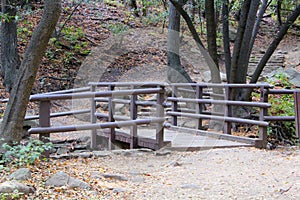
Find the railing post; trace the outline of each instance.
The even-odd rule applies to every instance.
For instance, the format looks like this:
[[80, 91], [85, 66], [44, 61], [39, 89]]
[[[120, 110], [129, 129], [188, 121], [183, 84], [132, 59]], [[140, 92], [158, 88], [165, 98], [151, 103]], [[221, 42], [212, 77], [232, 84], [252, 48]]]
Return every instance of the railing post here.
[[[90, 100], [90, 104], [91, 108], [90, 113], [90, 120], [92, 124], [95, 124], [97, 120], [96, 115], [95, 117], [96, 110], [96, 106], [95, 97], [92, 97]], [[97, 133], [97, 129], [92, 129], [91, 132], [91, 136], [90, 134], [91, 140], [90, 148], [92, 149], [95, 149], [97, 145], [96, 142]], [[90, 92], [95, 92], [96, 88], [96, 86], [94, 85], [92, 85], [90, 90], [92, 91]]]
[[[108, 112], [109, 110], [108, 117], [108, 122], [115, 122], [114, 115], [114, 109], [113, 96], [111, 96], [110, 98], [109, 96], [108, 107]], [[116, 132], [114, 127], [112, 128], [110, 128], [110, 132], [108, 148], [110, 150], [114, 149], [115, 140]], [[109, 91], [113, 91], [115, 88], [115, 86], [113, 85], [109, 85]]]
[[[300, 138], [300, 91], [295, 90], [294, 93], [294, 102], [295, 116], [295, 120], [296, 132], [296, 136], [299, 140]], [[299, 143], [300, 145], [300, 140]]]
[[[39, 110], [39, 126], [42, 127], [50, 127], [51, 123], [50, 122], [50, 101], [40, 101]], [[42, 142], [46, 143], [50, 141], [50, 133], [46, 133], [48, 134], [39, 134], [39, 140], [44, 141]], [[49, 151], [45, 151], [42, 156], [49, 157], [50, 153]]]
[[[178, 110], [178, 102], [176, 101], [172, 101], [172, 105], [171, 106], [172, 112], [177, 112]], [[177, 87], [174, 85], [172, 85], [172, 97], [175, 97], [173, 98], [177, 97]], [[178, 123], [177, 116], [172, 116], [172, 124], [173, 126], [177, 126]]]
[[[157, 93], [157, 100], [156, 113], [156, 117], [163, 118], [164, 116], [164, 109], [163, 104], [165, 100], [164, 98], [165, 93], [165, 89], [164, 86], [159, 86], [163, 89], [162, 91]], [[164, 144], [164, 126], [162, 121], [161, 123], [157, 123], [156, 132], [156, 142], [158, 146], [158, 149], [162, 148]]]
[[[131, 149], [139, 147], [138, 146], [138, 140], [137, 125], [134, 125], [130, 126], [130, 132], [131, 138], [130, 147]], [[136, 103], [137, 99], [137, 95], [131, 95], [130, 100], [130, 116], [131, 120], [136, 120], [137, 118], [137, 107]], [[133, 86], [131, 86], [131, 89], [135, 89], [135, 87]]]
[[[259, 142], [256, 144], [254, 145], [258, 148], [266, 148], [267, 142], [267, 127], [265, 126], [259, 126]], [[265, 86], [261, 86], [260, 89], [260, 102], [268, 102], [268, 90], [263, 87]], [[268, 109], [266, 108], [260, 108], [259, 122], [260, 121], [264, 121], [264, 117], [268, 114]]]
[[[233, 91], [231, 87], [227, 86], [225, 86], [225, 100], [232, 100], [232, 91]], [[230, 122], [225, 121], [224, 128], [224, 133], [227, 134], [231, 134], [232, 123]], [[230, 105], [225, 105], [225, 108], [224, 113], [225, 117], [232, 117], [232, 106]]]
[[[198, 84], [196, 87], [196, 99], [202, 99], [203, 97], [203, 87], [200, 87]], [[201, 114], [203, 110], [203, 104], [201, 103], [197, 103], [196, 106], [196, 114]], [[202, 129], [202, 124], [203, 126], [202, 122], [203, 120], [199, 118], [197, 121], [196, 128], [196, 129], [200, 130], [198, 129]]]

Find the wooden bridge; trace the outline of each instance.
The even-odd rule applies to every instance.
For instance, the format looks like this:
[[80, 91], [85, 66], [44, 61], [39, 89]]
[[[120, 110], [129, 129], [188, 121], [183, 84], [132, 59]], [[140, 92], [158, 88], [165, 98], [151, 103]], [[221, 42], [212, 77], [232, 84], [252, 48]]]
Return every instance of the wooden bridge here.
[[[266, 147], [267, 141], [267, 128], [270, 121], [296, 121], [296, 132], [299, 139], [299, 108], [300, 92], [295, 90], [274, 90], [270, 84], [221, 84], [199, 83], [188, 84], [184, 83], [172, 84], [152, 82], [148, 83], [128, 82], [103, 82], [99, 83], [90, 83], [88, 87], [42, 94], [32, 95], [29, 100], [39, 102], [39, 115], [26, 116], [25, 120], [39, 119], [39, 127], [29, 129], [29, 134], [39, 134], [41, 139], [49, 138], [51, 133], [75, 131], [90, 130], [91, 148], [97, 149], [97, 135], [108, 138], [108, 148], [112, 149], [115, 143], [125, 143], [130, 148], [144, 147], [157, 150], [163, 147], [182, 149], [217, 148], [218, 147], [251, 146], [262, 148]], [[271, 106], [268, 102], [268, 95], [275, 94], [294, 94], [295, 104], [295, 116], [267, 116], [268, 110]], [[85, 102], [87, 108], [55, 113], [51, 113], [51, 103], [58, 100], [80, 100]], [[51, 126], [51, 118], [72, 115], [81, 115], [84, 114], [89, 115], [90, 124], [72, 124], [64, 126]], [[260, 102], [233, 101], [232, 96], [234, 89], [254, 89], [259, 91]], [[257, 127], [258, 136], [253, 138], [232, 135], [233, 124], [246, 124]], [[259, 115], [252, 119], [247, 119], [235, 116], [236, 110], [241, 107], [258, 108]], [[120, 114], [117, 105], [121, 105], [129, 111], [124, 114]], [[209, 129], [212, 124], [218, 124], [219, 130]], [[192, 122], [193, 126], [185, 126], [181, 121]]]

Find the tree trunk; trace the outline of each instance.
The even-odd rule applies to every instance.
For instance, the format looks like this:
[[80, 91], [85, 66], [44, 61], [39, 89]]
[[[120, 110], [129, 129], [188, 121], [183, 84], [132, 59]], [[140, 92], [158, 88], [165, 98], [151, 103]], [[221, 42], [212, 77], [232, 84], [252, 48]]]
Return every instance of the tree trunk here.
[[[267, 50], [266, 52], [261, 59], [251, 78], [250, 83], [256, 83], [268, 61], [278, 46], [279, 44], [286, 34], [288, 30], [300, 15], [300, 3], [293, 12], [289, 15], [287, 20], [281, 27], [279, 31]], [[243, 94], [243, 98], [246, 99], [250, 99], [251, 94], [252, 90], [248, 89]]]
[[194, 26], [190, 18], [186, 12], [185, 12], [180, 4], [178, 4], [176, 0], [170, 0], [170, 1], [174, 6], [178, 12], [179, 12], [186, 22], [189, 29], [192, 35], [192, 36], [196, 43], [208, 66], [210, 68], [212, 81], [214, 83], [219, 83], [221, 82], [219, 69], [217, 67], [209, 54], [205, 48]]
[[230, 78], [229, 82], [231, 83], [235, 83], [238, 81], [236, 81], [238, 74], [238, 62], [240, 54], [241, 48], [243, 41], [244, 34], [246, 27], [249, 10], [251, 4], [251, 0], [245, 0], [243, 4], [243, 5], [239, 22], [239, 24], [235, 41], [234, 46], [231, 64]]
[[4, 138], [4, 141], [1, 141], [0, 144], [5, 142], [10, 144], [13, 142], [20, 142], [22, 135], [22, 128], [27, 106], [29, 99], [33, 86], [38, 68], [40, 64], [45, 51], [49, 40], [54, 30], [60, 15], [61, 5], [61, 0], [46, 0], [44, 9], [44, 13], [40, 22], [38, 26], [34, 32], [26, 50], [23, 61], [22, 61], [16, 81], [11, 93], [1, 126], [0, 138]]
[[224, 0], [222, 10], [222, 26], [223, 42], [225, 58], [226, 77], [228, 82], [229, 82], [230, 78], [231, 60], [230, 40], [229, 35], [229, 0]]
[[255, 39], [256, 37], [259, 29], [260, 23], [266, 10], [268, 6], [268, 0], [262, 0], [262, 4], [259, 10], [255, 23], [252, 33], [252, 35], [249, 46], [250, 47], [249, 52], [249, 58], [250, 56], [254, 45]]
[[270, 58], [276, 49], [279, 44], [286, 34], [288, 30], [300, 15], [300, 3], [296, 8], [289, 16], [287, 20], [281, 27], [279, 31], [267, 50], [263, 57], [261, 59], [255, 71], [252, 76], [250, 83], [256, 83], [263, 69]]
[[[183, 68], [181, 64], [179, 51], [180, 47], [180, 14], [173, 5], [174, 4], [170, 3], [169, 20], [168, 32], [167, 51], [168, 67], [169, 65], [168, 72], [168, 79], [171, 83], [180, 82], [192, 82], [192, 80], [188, 74]], [[186, 0], [180, 0], [178, 4], [183, 5], [186, 3]]]
[[16, 1], [12, 1], [2, 0], [2, 14], [7, 16], [7, 19], [2, 20], [1, 29], [1, 64], [2, 64], [1, 68], [4, 86], [6, 87], [7, 91], [11, 91], [13, 87], [15, 79], [15, 76], [20, 65], [20, 60], [18, 52], [17, 41], [17, 23], [15, 19], [16, 13], [17, 15]]
[[247, 21], [245, 29], [241, 46], [239, 54], [239, 58], [237, 63], [238, 65], [238, 75], [236, 78], [236, 83], [246, 83], [246, 80], [248, 67], [250, 56], [250, 50], [252, 49], [250, 46], [250, 42], [252, 35], [253, 30], [256, 19], [256, 14], [258, 10], [259, 6], [259, 1], [257, 0], [252, 0], [251, 3], [247, 19]]
[[217, 38], [216, 31], [216, 25], [215, 18], [216, 20], [215, 14], [214, 1], [212, 0], [205, 0], [206, 21], [206, 25], [207, 35], [208, 51], [210, 55], [215, 63], [218, 69], [219, 69], [218, 64], [218, 58], [217, 49], [216, 36]]

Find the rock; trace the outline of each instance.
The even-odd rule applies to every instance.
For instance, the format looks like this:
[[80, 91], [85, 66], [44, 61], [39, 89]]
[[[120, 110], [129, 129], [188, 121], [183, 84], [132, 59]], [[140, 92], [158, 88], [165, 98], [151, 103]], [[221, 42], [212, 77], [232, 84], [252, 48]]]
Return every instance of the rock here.
[[15, 193], [13, 192], [17, 191], [24, 194], [34, 193], [34, 188], [26, 185], [17, 181], [13, 180], [14, 181], [7, 181], [0, 184], [0, 194], [3, 193]]
[[90, 189], [91, 188], [89, 184], [78, 179], [72, 177], [62, 171], [55, 174], [50, 178], [46, 181], [45, 185], [48, 186], [60, 187], [63, 186], [70, 186], [68, 187], [73, 188]]
[[292, 68], [288, 68], [285, 70], [284, 71], [287, 75], [289, 77], [289, 81], [295, 85], [296, 87], [300, 87], [300, 73], [296, 70]]
[[61, 155], [66, 154], [70, 151], [65, 147], [61, 147], [63, 148], [58, 148], [56, 152], [56, 154]]
[[21, 168], [19, 169], [10, 175], [9, 178], [15, 180], [25, 180], [31, 178], [31, 174], [30, 169], [26, 168]]
[[156, 157], [157, 156], [164, 156], [172, 154], [171, 153], [171, 151], [169, 150], [163, 149], [161, 149], [155, 152]]
[[121, 193], [126, 192], [126, 190], [122, 188], [116, 188], [112, 189], [112, 192], [115, 193]]
[[104, 173], [106, 174], [102, 174], [103, 177], [109, 179], [113, 179], [123, 181], [127, 181], [128, 179], [124, 176], [126, 175], [118, 174], [108, 174]]
[[111, 157], [113, 154], [111, 152], [107, 151], [94, 151], [93, 153], [94, 157]]
[[201, 187], [199, 185], [193, 184], [185, 184], [180, 187], [183, 189], [198, 189]]

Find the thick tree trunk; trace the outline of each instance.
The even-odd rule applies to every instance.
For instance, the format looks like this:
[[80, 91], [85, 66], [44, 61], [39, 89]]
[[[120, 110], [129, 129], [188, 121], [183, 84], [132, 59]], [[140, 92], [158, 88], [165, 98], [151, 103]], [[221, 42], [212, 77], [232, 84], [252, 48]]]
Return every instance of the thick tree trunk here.
[[212, 0], [205, 0], [206, 21], [207, 39], [208, 47], [208, 51], [213, 60], [218, 68], [218, 58], [217, 49], [216, 36], [217, 38], [216, 31], [216, 25], [215, 18], [216, 20], [215, 14], [214, 1]]
[[236, 78], [236, 83], [246, 83], [246, 80], [248, 67], [250, 56], [250, 50], [252, 49], [250, 46], [250, 41], [252, 37], [252, 34], [254, 26], [256, 19], [256, 14], [258, 10], [259, 6], [259, 1], [257, 0], [252, 0], [249, 11], [247, 19], [247, 23], [246, 25], [242, 43], [239, 54], [239, 58], [237, 63], [238, 65], [238, 75]]
[[225, 64], [227, 81], [229, 82], [230, 78], [231, 60], [230, 40], [229, 35], [229, 0], [224, 0], [222, 10], [222, 29], [223, 41], [225, 60]]
[[[174, 4], [170, 3], [169, 20], [168, 32], [167, 51], [168, 67], [169, 65], [168, 72], [168, 79], [171, 83], [180, 82], [193, 82], [188, 74], [183, 68], [181, 64], [179, 51], [180, 47], [180, 14], [173, 5]], [[180, 0], [178, 4], [183, 5], [186, 3], [186, 0]]]
[[22, 61], [16, 81], [11, 93], [1, 126], [0, 138], [4, 138], [4, 141], [1, 141], [0, 144], [5, 142], [10, 143], [15, 142], [19, 142], [21, 138], [22, 134], [22, 130], [26, 109], [35, 79], [38, 68], [47, 46], [49, 40], [54, 30], [60, 15], [61, 5], [61, 0], [46, 0], [44, 9], [44, 13], [40, 22], [38, 26], [34, 32], [26, 50], [23, 61]]
[[17, 23], [15, 19], [16, 13], [17, 15], [16, 1], [11, 1], [3, 0], [1, 1], [2, 5], [2, 13], [7, 16], [8, 19], [2, 20], [1, 29], [1, 64], [2, 64], [1, 68], [3, 80], [3, 84], [9, 92], [13, 87], [14, 82], [15, 80], [15, 76], [20, 65], [20, 60], [18, 52], [17, 41]]
[[210, 69], [212, 77], [212, 82], [215, 83], [219, 83], [221, 82], [219, 69], [218, 69], [208, 52], [205, 48], [194, 26], [190, 18], [187, 13], [183, 10], [182, 6], [175, 0], [170, 0], [170, 1], [174, 6], [178, 12], [179, 12], [186, 22], [189, 29], [192, 35], [192, 36], [196, 43], [208, 66]]

